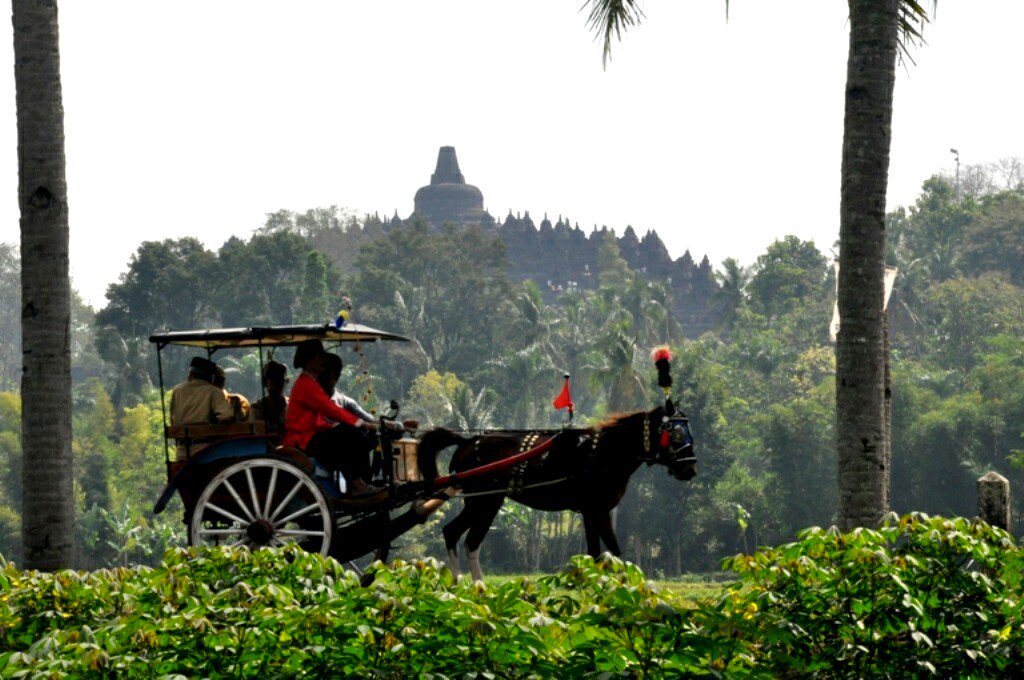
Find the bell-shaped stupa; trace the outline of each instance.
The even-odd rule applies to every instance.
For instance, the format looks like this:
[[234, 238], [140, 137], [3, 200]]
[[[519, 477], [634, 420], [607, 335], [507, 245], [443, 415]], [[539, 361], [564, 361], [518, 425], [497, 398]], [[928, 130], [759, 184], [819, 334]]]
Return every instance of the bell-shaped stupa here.
[[429, 185], [422, 187], [416, 192], [414, 200], [414, 211], [434, 226], [439, 227], [447, 223], [462, 224], [481, 224], [494, 225], [494, 219], [483, 209], [483, 194], [477, 187], [467, 184], [459, 168], [455, 148], [451, 146], [442, 146], [439, 151], [436, 167]]

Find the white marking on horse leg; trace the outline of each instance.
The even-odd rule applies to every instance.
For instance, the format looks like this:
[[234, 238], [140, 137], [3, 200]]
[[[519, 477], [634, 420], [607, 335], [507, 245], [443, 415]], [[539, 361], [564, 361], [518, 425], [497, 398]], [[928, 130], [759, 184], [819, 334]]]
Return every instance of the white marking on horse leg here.
[[468, 559], [470, 571], [474, 582], [483, 581], [483, 575], [479, 560], [480, 548], [468, 551]]
[[452, 574], [453, 578], [456, 582], [459, 580], [460, 574], [458, 553], [456, 549], [451, 549], [447, 551], [447, 560], [448, 566]]

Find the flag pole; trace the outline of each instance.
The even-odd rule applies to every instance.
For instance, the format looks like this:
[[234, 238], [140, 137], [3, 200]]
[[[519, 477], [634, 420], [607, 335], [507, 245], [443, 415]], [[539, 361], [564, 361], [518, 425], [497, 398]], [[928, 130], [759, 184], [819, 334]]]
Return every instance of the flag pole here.
[[[574, 404], [570, 398], [568, 409], [568, 419], [566, 423], [566, 427], [572, 425], [574, 416]], [[565, 373], [563, 377], [564, 377], [564, 381], [565, 387], [567, 394], [569, 393], [570, 375], [569, 373]]]

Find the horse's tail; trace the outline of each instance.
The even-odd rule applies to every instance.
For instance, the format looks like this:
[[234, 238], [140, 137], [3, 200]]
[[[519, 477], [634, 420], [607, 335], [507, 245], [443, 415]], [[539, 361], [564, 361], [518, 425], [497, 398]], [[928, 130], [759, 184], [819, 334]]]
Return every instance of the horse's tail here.
[[423, 435], [418, 445], [417, 462], [421, 475], [425, 481], [432, 481], [438, 477], [437, 462], [437, 454], [442, 450], [453, 445], [461, 445], [470, 440], [445, 428], [436, 428]]

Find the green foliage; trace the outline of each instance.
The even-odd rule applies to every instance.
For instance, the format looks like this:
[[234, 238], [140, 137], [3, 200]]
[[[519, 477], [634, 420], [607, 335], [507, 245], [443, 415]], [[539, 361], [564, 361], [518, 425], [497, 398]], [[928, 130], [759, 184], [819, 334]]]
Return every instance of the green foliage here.
[[614, 560], [575, 559], [562, 573], [535, 581], [524, 579], [492, 587], [452, 581], [450, 574], [432, 559], [376, 568], [373, 587], [359, 588], [356, 577], [332, 560], [290, 548], [279, 551], [170, 551], [159, 568], [115, 569], [96, 572], [23, 573], [8, 564], [0, 575], [0, 673], [11, 676], [25, 672], [70, 675], [116, 674], [120, 677], [191, 676], [198, 672], [211, 677], [465, 677], [467, 673], [482, 673], [489, 677], [576, 677], [606, 673], [636, 677], [663, 677], [705, 672], [707, 641], [696, 634], [696, 626], [664, 600], [637, 567]]
[[1017, 286], [1024, 285], [1024, 202], [1024, 191], [1000, 193], [984, 198], [973, 221], [967, 225], [964, 236], [964, 248], [961, 259], [965, 271], [976, 272], [996, 271], [1004, 273]]
[[[338, 289], [339, 273], [318, 255], [309, 261], [311, 246], [301, 236], [286, 230], [271, 230], [248, 239], [231, 238], [214, 254], [193, 238], [142, 243], [119, 282], [111, 285], [107, 291], [108, 306], [96, 313], [98, 355], [112, 367], [117, 385], [111, 396], [117, 405], [129, 405], [138, 400], [146, 387], [156, 383], [156, 362], [147, 339], [155, 331], [171, 328], [178, 330], [208, 327], [226, 327], [293, 323], [299, 318], [329, 322], [327, 291]], [[171, 348], [165, 354], [166, 367], [187, 366], [187, 354]], [[309, 297], [303, 297], [304, 283]]]
[[818, 523], [829, 522], [835, 515], [837, 504], [835, 477], [836, 466], [835, 439], [835, 411], [833, 394], [813, 393], [770, 406], [763, 418], [757, 418], [762, 423], [764, 448], [768, 464], [774, 476], [770, 494], [779, 504], [784, 535], [793, 535], [798, 529]]
[[438, 370], [468, 375], [491, 357], [497, 314], [507, 296], [510, 284], [504, 272], [504, 246], [500, 239], [476, 227], [460, 229], [449, 226], [434, 232], [422, 221], [392, 229], [387, 238], [378, 239], [363, 248], [357, 261], [357, 271], [347, 282], [347, 288], [358, 305], [359, 319], [415, 337]]
[[410, 401], [414, 404], [410, 415], [420, 419], [424, 426], [439, 426], [465, 430], [476, 430], [490, 428], [493, 423], [495, 396], [493, 392], [486, 388], [474, 394], [468, 386], [452, 373], [441, 374], [434, 369], [416, 378], [409, 392]]
[[1021, 578], [1024, 556], [1008, 534], [978, 521], [914, 514], [890, 519], [878, 530], [859, 529], [846, 534], [814, 528], [803, 532], [798, 542], [729, 559], [725, 566], [739, 574], [740, 582], [717, 603], [718, 634], [731, 633], [743, 641], [740, 647], [756, 657], [758, 669], [777, 677], [918, 677], [937, 674], [946, 677], [1013, 677], [1024, 669], [1021, 643], [1024, 638]]
[[[316, 251], [311, 251], [306, 260], [301, 301], [301, 317], [297, 320], [304, 323], [326, 323], [330, 321], [332, 312], [328, 311], [330, 304], [327, 276], [328, 271], [327, 260], [322, 254]], [[339, 300], [336, 304], [341, 304]]]
[[6, 555], [10, 557], [21, 557], [21, 479], [22, 463], [21, 438], [21, 398], [16, 392], [0, 392], [0, 555]]
[[0, 242], [0, 390], [11, 390], [16, 388], [20, 381], [21, 359], [21, 295], [20, 262], [16, 246]]
[[984, 351], [984, 338], [1003, 333], [1020, 336], [1024, 331], [1024, 290], [1012, 284], [1002, 275], [990, 273], [974, 279], [957, 278], [948, 280], [931, 288], [926, 295], [929, 322], [935, 330], [935, 356], [940, 366], [960, 371], [964, 376], [978, 364], [979, 355]]
[[[747, 287], [753, 305], [758, 312], [770, 318], [781, 315], [809, 296], [820, 297], [827, 277], [827, 261], [812, 242], [804, 242], [793, 236], [788, 236], [771, 244], [765, 254], [758, 257], [753, 274]], [[729, 277], [733, 276], [732, 272], [727, 270]]]
[[204, 675], [210, 677], [460, 677], [545, 678], [612, 677], [665, 678], [692, 677], [1015, 677], [1024, 671], [1024, 610], [1021, 605], [1024, 556], [1009, 534], [980, 522], [915, 514], [889, 520], [879, 530], [806, 530], [796, 542], [730, 558], [725, 565], [740, 579], [723, 593], [678, 606], [678, 595], [660, 591], [636, 565], [609, 558], [574, 557], [560, 573], [537, 579], [517, 578], [489, 585], [453, 581], [449, 572], [432, 559], [373, 566], [375, 582], [364, 588], [335, 561], [291, 547], [277, 551], [171, 550], [160, 567], [49, 574], [22, 572], [9, 564], [0, 568], [0, 669], [3, 676], [160, 677]]

